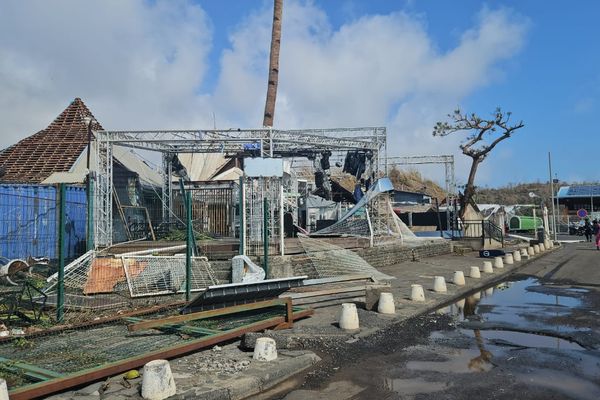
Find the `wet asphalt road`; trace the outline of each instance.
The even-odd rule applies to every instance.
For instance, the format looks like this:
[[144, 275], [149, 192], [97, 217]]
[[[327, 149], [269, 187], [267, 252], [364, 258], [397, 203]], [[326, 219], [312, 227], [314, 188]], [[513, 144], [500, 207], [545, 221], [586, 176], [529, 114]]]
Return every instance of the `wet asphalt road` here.
[[401, 322], [365, 340], [345, 342], [330, 341], [320, 344], [317, 350], [323, 357], [323, 362], [298, 381], [298, 388], [281, 397], [287, 400], [304, 399], [465, 399], [476, 398], [499, 399], [600, 399], [600, 276], [600, 253], [588, 243], [571, 244], [527, 266], [507, 281], [485, 289], [432, 314]]

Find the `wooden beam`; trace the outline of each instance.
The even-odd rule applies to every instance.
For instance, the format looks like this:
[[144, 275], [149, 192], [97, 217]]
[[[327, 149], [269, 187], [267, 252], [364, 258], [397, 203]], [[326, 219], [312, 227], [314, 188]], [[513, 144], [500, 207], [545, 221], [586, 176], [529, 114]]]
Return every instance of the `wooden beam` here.
[[253, 303], [240, 305], [188, 314], [175, 316], [152, 320], [148, 320], [134, 324], [128, 325], [128, 330], [131, 332], [148, 329], [181, 322], [195, 320], [204, 319], [212, 317], [232, 314], [247, 311], [270, 307], [280, 305], [286, 305], [287, 299], [278, 299], [280, 298]]

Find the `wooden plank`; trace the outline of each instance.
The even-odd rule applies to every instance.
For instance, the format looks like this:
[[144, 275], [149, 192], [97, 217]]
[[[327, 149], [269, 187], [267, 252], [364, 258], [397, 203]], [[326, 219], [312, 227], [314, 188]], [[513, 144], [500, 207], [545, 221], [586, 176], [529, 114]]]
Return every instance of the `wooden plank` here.
[[275, 306], [280, 305], [285, 305], [287, 300], [278, 298], [259, 302], [217, 309], [182, 315], [174, 316], [153, 320], [148, 320], [130, 325], [128, 325], [128, 329], [130, 332], [148, 329], [181, 322], [208, 318], [212, 317], [225, 315]]
[[322, 285], [320, 284], [336, 283], [363, 280], [367, 280], [373, 282], [372, 276], [367, 275], [345, 275], [347, 276], [331, 277], [327, 278], [309, 279], [303, 281], [303, 286]]
[[351, 286], [353, 287], [338, 288], [322, 290], [309, 292], [298, 293], [294, 293], [286, 294], [286, 296], [290, 297], [294, 300], [298, 299], [314, 297], [336, 294], [354, 292], [366, 292], [366, 286]]

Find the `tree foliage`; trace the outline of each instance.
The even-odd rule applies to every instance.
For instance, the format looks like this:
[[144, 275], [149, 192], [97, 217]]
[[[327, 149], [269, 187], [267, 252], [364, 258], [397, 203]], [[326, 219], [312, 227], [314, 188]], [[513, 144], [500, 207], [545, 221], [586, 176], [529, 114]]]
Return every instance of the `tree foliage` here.
[[463, 154], [469, 156], [472, 160], [471, 168], [463, 196], [461, 198], [461, 218], [466, 210], [466, 205], [470, 204], [475, 194], [475, 178], [478, 166], [500, 142], [509, 138], [519, 129], [525, 126], [522, 121], [513, 124], [511, 121], [512, 112], [503, 112], [499, 106], [492, 115], [491, 119], [485, 119], [474, 113], [469, 114], [463, 113], [460, 109], [456, 109], [453, 113], [448, 115], [448, 121], [437, 122], [433, 131], [433, 135], [442, 137], [459, 132], [467, 132], [467, 137], [459, 146]]

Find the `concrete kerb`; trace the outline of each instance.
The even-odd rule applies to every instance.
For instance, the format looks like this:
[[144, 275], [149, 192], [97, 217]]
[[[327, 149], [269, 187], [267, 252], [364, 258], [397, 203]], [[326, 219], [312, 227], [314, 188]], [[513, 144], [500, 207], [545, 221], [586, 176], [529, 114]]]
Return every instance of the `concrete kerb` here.
[[[319, 333], [320, 337], [343, 338], [355, 337], [360, 338], [365, 338], [384, 329], [390, 325], [407, 319], [416, 317], [430, 313], [436, 310], [450, 305], [462, 298], [470, 296], [497, 284], [505, 280], [509, 276], [514, 274], [531, 263], [539, 260], [549, 254], [562, 248], [561, 246], [557, 246], [547, 251], [540, 254], [533, 258], [526, 259], [519, 263], [515, 263], [507, 268], [496, 270], [494, 274], [485, 274], [479, 279], [469, 279], [469, 282], [475, 284], [471, 287], [461, 286], [455, 293], [426, 305], [424, 309], [419, 310], [409, 315], [401, 315], [397, 313], [395, 316], [387, 316], [385, 326], [369, 327], [362, 325], [359, 332], [345, 332], [341, 329], [334, 334], [326, 333]], [[305, 336], [299, 332], [291, 332], [279, 331], [277, 332], [270, 332], [270, 337], [281, 336], [281, 343], [297, 343], [297, 340], [287, 340], [291, 337], [300, 339]], [[313, 334], [306, 336], [310, 338]], [[280, 340], [275, 339], [279, 344]]]
[[[493, 275], [486, 275], [487, 279], [472, 280], [475, 285], [469, 288], [462, 287], [455, 293], [448, 298], [441, 299], [410, 315], [397, 316], [387, 319], [386, 326], [361, 328], [359, 333], [348, 333], [341, 331], [334, 335], [323, 333], [318, 335], [322, 337], [335, 337], [343, 339], [350, 337], [365, 338], [384, 329], [390, 325], [406, 319], [424, 315], [457, 302], [462, 298], [478, 293], [503, 281], [528, 265], [561, 248], [561, 246], [557, 246], [534, 258], [529, 258], [517, 264], [513, 264]], [[203, 399], [239, 399], [241, 394], [252, 395], [267, 390], [314, 365], [320, 360], [317, 355], [312, 355], [310, 361], [303, 360], [301, 365], [284, 368], [272, 363], [270, 368], [258, 377], [250, 377], [238, 380], [220, 395], [215, 392], [205, 393], [194, 393], [194, 398]], [[301, 338], [303, 334], [282, 331], [280, 332], [269, 332], [268, 336], [274, 338], [279, 344], [280, 340], [287, 343], [295, 343], [294, 337]], [[191, 392], [187, 392], [180, 398], [188, 398]], [[255, 335], [265, 336], [264, 332]], [[306, 337], [312, 337], [311, 333]], [[228, 397], [224, 396], [225, 392]]]

